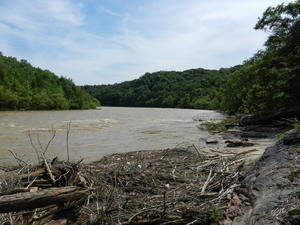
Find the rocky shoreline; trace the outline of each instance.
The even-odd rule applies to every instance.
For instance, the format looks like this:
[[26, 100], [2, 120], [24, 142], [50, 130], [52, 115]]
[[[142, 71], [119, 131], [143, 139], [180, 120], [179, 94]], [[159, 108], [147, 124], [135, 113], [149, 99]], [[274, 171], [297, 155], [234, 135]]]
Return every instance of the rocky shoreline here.
[[[254, 225], [277, 224], [295, 225], [300, 224], [300, 174], [299, 170], [300, 166], [300, 131], [295, 129], [291, 129], [291, 123], [299, 118], [299, 109], [292, 109], [294, 110], [283, 111], [275, 113], [266, 117], [263, 116], [243, 117], [239, 120], [239, 125], [242, 125], [242, 132], [238, 134], [243, 138], [251, 138], [256, 137], [264, 138], [268, 137], [276, 139], [276, 143], [270, 147], [266, 148], [262, 155], [246, 170], [242, 174], [241, 185], [236, 192], [245, 194], [250, 200], [250, 205], [244, 204], [240, 204], [240, 212], [238, 216], [234, 218], [232, 225]], [[289, 119], [292, 115], [294, 117]]]
[[241, 209], [242, 215], [234, 219], [234, 225], [245, 225], [284, 224], [289, 224], [293, 225], [300, 224], [300, 197], [299, 193], [300, 189], [300, 172], [299, 174], [300, 162], [299, 158], [300, 152], [300, 132], [295, 130], [286, 133], [283, 137], [279, 139], [275, 145], [266, 149], [264, 153], [256, 163], [248, 170], [245, 173], [241, 183], [241, 189], [246, 191], [251, 197], [251, 206], [243, 206]]
[[235, 189], [238, 201], [238, 212], [234, 218], [228, 218], [219, 223], [221, 224], [244, 225], [254, 225], [277, 224], [296, 225], [300, 224], [300, 131], [292, 128], [291, 124], [298, 121], [300, 113], [298, 107], [293, 109], [280, 111], [273, 114], [267, 115], [241, 116], [227, 131], [212, 135], [205, 139], [201, 139], [202, 147], [209, 152], [217, 152], [221, 155], [248, 152], [241, 174], [239, 187]]

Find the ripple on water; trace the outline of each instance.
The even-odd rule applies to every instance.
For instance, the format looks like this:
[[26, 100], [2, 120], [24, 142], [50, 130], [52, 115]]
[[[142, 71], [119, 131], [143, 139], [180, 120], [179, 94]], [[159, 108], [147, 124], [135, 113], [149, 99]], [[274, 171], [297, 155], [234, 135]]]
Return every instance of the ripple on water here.
[[161, 133], [161, 130], [145, 130], [147, 131], [143, 131], [140, 133], [147, 134], [157, 134]]
[[34, 128], [22, 130], [25, 132], [40, 133], [46, 132], [50, 132], [54, 129], [56, 131], [64, 131], [66, 130], [69, 123], [71, 128], [73, 132], [76, 131], [94, 131], [104, 129], [110, 127], [114, 124], [120, 123], [116, 120], [110, 119], [95, 119], [91, 120], [78, 120], [64, 121], [53, 124], [53, 128]]
[[[68, 123], [71, 121], [70, 145], [71, 155], [71, 160], [78, 160], [81, 155], [88, 161], [98, 159], [102, 156], [116, 152], [124, 152], [136, 150], [159, 149], [172, 147], [176, 146], [180, 142], [197, 143], [198, 137], [207, 133], [197, 130], [196, 125], [200, 122], [191, 120], [194, 115], [199, 114], [199, 119], [203, 120], [207, 118], [216, 119], [221, 117], [218, 113], [211, 111], [176, 109], [129, 108], [123, 107], [104, 107], [101, 110], [50, 111], [16, 112], [11, 112], [4, 118], [0, 112], [0, 140], [1, 144], [0, 149], [0, 162], [14, 163], [14, 159], [3, 160], [3, 157], [8, 155], [7, 149], [13, 149], [20, 155], [25, 154], [24, 159], [31, 160], [33, 152], [29, 141], [28, 132], [30, 130], [32, 139], [35, 145], [39, 146], [38, 140], [39, 138], [44, 147], [52, 136], [52, 127], [57, 131], [55, 138], [51, 143], [48, 154], [64, 158], [66, 142], [66, 131]], [[14, 127], [8, 124], [15, 125]]]

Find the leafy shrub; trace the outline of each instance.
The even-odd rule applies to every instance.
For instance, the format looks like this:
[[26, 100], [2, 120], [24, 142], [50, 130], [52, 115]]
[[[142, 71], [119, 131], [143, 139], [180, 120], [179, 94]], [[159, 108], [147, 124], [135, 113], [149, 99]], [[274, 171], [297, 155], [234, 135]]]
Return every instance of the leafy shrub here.
[[213, 207], [211, 211], [212, 211], [211, 215], [210, 216], [210, 221], [211, 225], [219, 225], [220, 222], [222, 218], [222, 213], [219, 208], [215, 207]]

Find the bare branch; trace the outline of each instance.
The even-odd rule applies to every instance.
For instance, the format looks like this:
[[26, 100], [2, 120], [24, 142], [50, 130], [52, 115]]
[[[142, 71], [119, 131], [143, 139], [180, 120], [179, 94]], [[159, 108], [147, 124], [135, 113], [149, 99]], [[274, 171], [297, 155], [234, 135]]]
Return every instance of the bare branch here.
[[199, 149], [197, 148], [195, 144], [193, 144], [193, 146], [197, 153], [199, 158], [201, 158], [201, 154]]
[[52, 136], [48, 142], [45, 149], [43, 153], [43, 155], [45, 155], [51, 142], [52, 142], [56, 135], [56, 131], [52, 126], [52, 130], [51, 133], [52, 131]]
[[9, 150], [8, 150], [13, 156], [17, 161], [18, 165], [19, 163], [19, 166], [23, 167], [24, 166], [20, 163], [23, 163], [28, 166], [28, 163], [27, 163], [23, 160], [17, 157], [17, 156], [13, 151]]
[[213, 180], [214, 176], [212, 177], [211, 178], [212, 174], [212, 170], [211, 168], [208, 176], [207, 179], [202, 188], [201, 193], [204, 193], [206, 189], [206, 188], [211, 181]]
[[44, 158], [43, 158], [46, 169], [49, 175], [51, 180], [53, 183], [53, 185], [56, 181], [54, 175], [52, 173], [48, 163], [46, 159]]
[[35, 152], [37, 156], [38, 162], [42, 161], [40, 159], [40, 157], [39, 152], [35, 145], [34, 144], [32, 140], [31, 133], [29, 129], [28, 134], [31, 145], [35, 151]]
[[38, 132], [36, 136], [37, 138], [38, 143], [40, 147], [41, 152], [43, 149], [43, 147], [40, 141], [39, 134]]
[[71, 126], [71, 121], [69, 121], [67, 125], [67, 136], [66, 140], [67, 144], [66, 142], [67, 146], [67, 160], [69, 163], [70, 158], [69, 153], [69, 137]]
[[29, 183], [26, 188], [28, 190], [33, 184], [37, 179], [37, 177], [35, 177], [34, 180]]

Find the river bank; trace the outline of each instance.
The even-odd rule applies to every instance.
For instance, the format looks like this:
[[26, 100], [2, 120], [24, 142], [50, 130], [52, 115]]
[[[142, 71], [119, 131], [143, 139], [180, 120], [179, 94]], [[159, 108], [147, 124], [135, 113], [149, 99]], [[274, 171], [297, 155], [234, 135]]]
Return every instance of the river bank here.
[[[3, 198], [7, 198], [7, 190], [10, 198], [16, 197], [20, 200], [24, 193], [31, 192], [38, 195], [43, 190], [51, 190], [55, 188], [68, 188], [71, 184], [76, 197], [77, 190], [84, 194], [75, 208], [69, 197], [64, 203], [60, 198], [60, 207], [53, 211], [47, 222], [40, 223], [49, 212], [48, 208], [53, 206], [53, 201], [39, 210], [40, 214], [33, 214], [26, 219], [33, 224], [204, 224], [221, 224], [225, 225], [234, 224], [297, 224], [297, 210], [300, 206], [298, 202], [299, 178], [298, 174], [299, 132], [294, 131], [278, 137], [278, 126], [255, 126], [234, 126], [225, 132], [210, 135], [202, 139], [199, 146], [181, 147], [155, 151], [137, 151], [125, 153], [118, 153], [106, 156], [100, 160], [89, 164], [49, 161], [47, 168], [45, 161], [38, 166], [26, 165], [12, 173], [3, 173], [1, 182], [0, 209]], [[24, 220], [24, 213], [14, 213], [12, 214], [1, 214], [1, 222], [14, 222], [21, 225]], [[272, 145], [277, 139], [277, 144], [264, 151], [266, 146]], [[11, 191], [16, 189], [23, 191], [15, 193]], [[284, 132], [286, 128], [282, 127], [279, 131]], [[42, 171], [37, 177], [36, 171]], [[65, 213], [61, 215], [62, 206]], [[268, 213], [269, 217], [263, 214]]]

